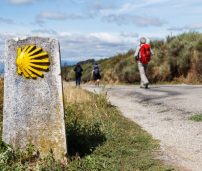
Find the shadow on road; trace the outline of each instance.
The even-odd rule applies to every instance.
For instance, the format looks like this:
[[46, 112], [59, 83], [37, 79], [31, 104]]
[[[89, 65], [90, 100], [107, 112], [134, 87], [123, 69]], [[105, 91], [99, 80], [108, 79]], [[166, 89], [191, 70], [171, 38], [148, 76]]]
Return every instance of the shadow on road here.
[[133, 96], [140, 100], [139, 102], [138, 100], [139, 103], [153, 101], [151, 100], [156, 100], [163, 99], [171, 97], [176, 97], [183, 94], [178, 91], [171, 90], [167, 90], [159, 89], [162, 87], [153, 87], [145, 90], [144, 89], [140, 92], [136, 91], [137, 92], [131, 92], [126, 94], [129, 96]]

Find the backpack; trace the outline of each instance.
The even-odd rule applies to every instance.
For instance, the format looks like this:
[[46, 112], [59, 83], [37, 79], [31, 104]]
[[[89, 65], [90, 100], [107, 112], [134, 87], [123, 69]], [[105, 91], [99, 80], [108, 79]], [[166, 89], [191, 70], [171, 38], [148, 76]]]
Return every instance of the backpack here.
[[149, 44], [143, 44], [140, 49], [140, 53], [141, 57], [140, 61], [144, 64], [148, 64], [151, 58], [151, 48]]
[[94, 69], [94, 74], [97, 75], [99, 74], [99, 69], [100, 68], [96, 67]]
[[79, 77], [80, 76], [82, 75], [82, 71], [81, 67], [76, 67], [76, 73]]

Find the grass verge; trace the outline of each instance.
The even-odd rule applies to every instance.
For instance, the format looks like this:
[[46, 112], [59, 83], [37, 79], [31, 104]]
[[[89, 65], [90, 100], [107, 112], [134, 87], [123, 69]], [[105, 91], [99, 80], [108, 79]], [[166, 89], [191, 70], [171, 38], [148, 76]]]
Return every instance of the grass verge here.
[[197, 114], [192, 116], [188, 119], [198, 122], [202, 122], [202, 114]]
[[[77, 88], [68, 87], [69, 94], [71, 91], [76, 92], [71, 98], [72, 102], [66, 103], [66, 109], [67, 137], [68, 141], [70, 158], [74, 158], [69, 166], [73, 170], [104, 170], [108, 171], [129, 170], [151, 170], [155, 171], [166, 170], [171, 170], [173, 169], [164, 165], [158, 160], [154, 159], [153, 152], [158, 149], [158, 142], [152, 139], [150, 135], [133, 122], [123, 117], [118, 110], [107, 101], [106, 95], [94, 95]], [[80, 156], [78, 160], [74, 160], [76, 156]], [[82, 99], [86, 99], [83, 102]]]
[[45, 159], [41, 159], [32, 145], [28, 145], [27, 150], [23, 152], [18, 150], [14, 150], [2, 142], [0, 142], [0, 170], [14, 170], [18, 171], [25, 170], [60, 171], [66, 170], [69, 171], [138, 171], [168, 171], [173, 169], [165, 165], [160, 161], [154, 158], [154, 153], [158, 148], [158, 142], [152, 139], [150, 135], [133, 122], [132, 122], [120, 115], [119, 111], [108, 102], [105, 95], [94, 95], [78, 88], [68, 87], [64, 86], [65, 102], [65, 118], [68, 146], [68, 157], [67, 164], [65, 164], [55, 160], [51, 153]]

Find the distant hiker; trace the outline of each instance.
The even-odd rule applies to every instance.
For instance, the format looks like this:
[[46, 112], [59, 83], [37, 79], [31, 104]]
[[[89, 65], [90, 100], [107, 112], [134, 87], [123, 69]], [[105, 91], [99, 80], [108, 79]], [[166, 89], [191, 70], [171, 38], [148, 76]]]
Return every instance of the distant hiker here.
[[150, 46], [147, 42], [146, 44], [146, 38], [142, 37], [140, 40], [140, 45], [138, 45], [134, 55], [136, 60], [138, 63], [138, 67], [140, 75], [141, 80], [140, 87], [141, 88], [148, 88], [149, 82], [146, 75], [148, 63], [150, 62], [152, 54], [152, 51]]
[[74, 69], [75, 73], [76, 82], [76, 86], [80, 86], [81, 82], [81, 78], [83, 70], [80, 64], [78, 63], [75, 67]]
[[100, 80], [101, 78], [100, 71], [99, 67], [97, 63], [95, 63], [93, 67], [92, 73], [93, 75], [93, 80], [95, 81], [95, 85], [99, 86]]

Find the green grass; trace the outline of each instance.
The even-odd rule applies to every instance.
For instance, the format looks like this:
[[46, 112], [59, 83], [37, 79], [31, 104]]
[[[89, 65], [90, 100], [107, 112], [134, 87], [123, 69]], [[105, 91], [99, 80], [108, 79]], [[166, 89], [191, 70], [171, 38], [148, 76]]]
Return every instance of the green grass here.
[[[66, 120], [67, 126], [67, 137], [69, 145], [70, 158], [75, 158], [76, 155], [80, 156], [79, 160], [73, 160], [68, 167], [73, 170], [89, 170], [87, 171], [96, 170], [116, 171], [121, 170], [125, 171], [142, 170], [155, 171], [172, 170], [172, 168], [164, 165], [161, 161], [154, 159], [154, 152], [159, 148], [158, 142], [152, 139], [150, 135], [133, 122], [123, 117], [117, 109], [109, 103], [108, 103], [105, 95], [93, 95], [86, 93], [91, 97], [90, 100], [79, 103], [67, 103], [66, 108], [67, 116]], [[84, 98], [83, 90], [81, 91]]]
[[188, 119], [198, 122], [202, 122], [202, 114], [197, 114], [192, 116]]
[[160, 161], [156, 159], [154, 154], [156, 150], [158, 150], [159, 146], [158, 142], [155, 140], [146, 132], [133, 122], [123, 117], [117, 109], [108, 102], [105, 95], [94, 95], [80, 89], [69, 87], [64, 88], [65, 98], [65, 121], [68, 145], [68, 155], [67, 164], [55, 160], [51, 152], [45, 159], [41, 159], [36, 150], [31, 144], [27, 146], [27, 150], [23, 152], [19, 150], [14, 150], [10, 147], [1, 141], [0, 144], [0, 170], [10, 171], [11, 170], [21, 171], [28, 170], [55, 171], [61, 171], [65, 170], [70, 171], [164, 171], [175, 170], [170, 167], [165, 165]]

